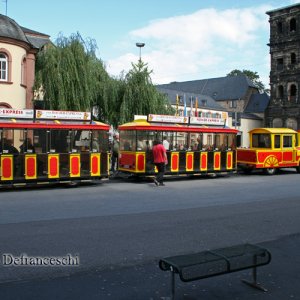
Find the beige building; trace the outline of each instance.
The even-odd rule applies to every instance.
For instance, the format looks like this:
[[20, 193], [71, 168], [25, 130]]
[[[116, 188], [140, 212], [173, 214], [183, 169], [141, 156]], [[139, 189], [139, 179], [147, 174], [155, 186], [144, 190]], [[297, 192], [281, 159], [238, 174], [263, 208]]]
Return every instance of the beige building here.
[[35, 74], [35, 63], [37, 52], [50, 42], [49, 36], [20, 26], [13, 20], [6, 16], [0, 14], [0, 107], [9, 108], [17, 108], [21, 109], [33, 107], [33, 89]]

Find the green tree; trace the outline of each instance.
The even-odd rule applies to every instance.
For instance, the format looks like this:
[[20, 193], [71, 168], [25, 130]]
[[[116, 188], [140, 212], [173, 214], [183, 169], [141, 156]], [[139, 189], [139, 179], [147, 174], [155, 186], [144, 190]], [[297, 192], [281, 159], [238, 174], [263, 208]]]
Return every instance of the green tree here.
[[158, 114], [174, 114], [174, 110], [171, 106], [166, 96], [159, 92], [156, 88], [152, 83], [151, 76], [152, 71], [149, 71], [148, 66], [140, 59], [137, 64], [132, 63], [132, 68], [126, 75], [124, 79], [123, 88], [123, 96], [121, 100], [120, 111], [120, 123], [124, 123], [132, 120], [135, 114], [139, 115]]
[[231, 76], [246, 75], [255, 85], [259, 90], [260, 92], [264, 92], [269, 93], [269, 89], [267, 89], [260, 79], [260, 78], [257, 72], [255, 72], [248, 70], [242, 70], [234, 69], [229, 73], [225, 76]]
[[171, 107], [165, 95], [159, 93], [152, 83], [150, 75], [153, 71], [149, 71], [147, 65], [140, 60], [137, 64], [132, 64], [133, 67], [127, 74], [121, 73], [118, 79], [109, 76], [102, 61], [96, 57], [95, 53], [97, 48], [95, 41], [91, 39], [83, 40], [79, 33], [76, 33], [67, 38], [60, 35], [55, 44], [42, 51], [38, 55], [36, 65], [36, 73], [35, 90], [42, 89], [46, 109], [90, 111], [93, 107], [96, 114], [96, 119], [103, 122], [109, 123], [115, 126], [132, 120], [135, 114], [141, 114], [146, 115], [150, 113], [170, 114], [174, 114], [174, 110]]
[[37, 58], [35, 89], [42, 87], [46, 108], [61, 110], [73, 110], [86, 111], [90, 110], [92, 106], [97, 106], [99, 113], [99, 119], [103, 121], [107, 121], [107, 116], [110, 116], [109, 105], [110, 94], [107, 89], [111, 87], [111, 79], [105, 69], [102, 61], [96, 57], [95, 52], [97, 48], [95, 41], [91, 39], [83, 40], [79, 33], [71, 35], [69, 38], [59, 36], [55, 44], [40, 52]]

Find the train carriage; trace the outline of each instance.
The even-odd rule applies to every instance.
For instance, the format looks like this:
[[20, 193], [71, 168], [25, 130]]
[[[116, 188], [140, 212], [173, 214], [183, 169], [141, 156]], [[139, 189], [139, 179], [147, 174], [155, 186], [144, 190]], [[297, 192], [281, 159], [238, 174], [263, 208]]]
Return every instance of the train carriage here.
[[300, 151], [298, 135], [296, 131], [286, 128], [257, 128], [249, 131], [250, 139], [250, 148], [244, 149], [240, 147], [237, 151], [237, 158], [238, 166], [247, 173], [249, 173], [255, 169], [260, 169], [264, 171], [264, 173], [271, 175], [275, 173], [278, 168], [296, 168], [297, 172], [300, 172]]
[[156, 171], [153, 162], [152, 149], [153, 141], [156, 139], [162, 140], [167, 152], [168, 163], [166, 167], [166, 174], [172, 175], [185, 174], [190, 174], [227, 173], [236, 171], [236, 140], [237, 130], [228, 128], [224, 128], [224, 123], [220, 126], [205, 126], [198, 122], [201, 118], [191, 117], [177, 117], [171, 116], [149, 115], [147, 119], [138, 120], [119, 126], [120, 140], [119, 169], [121, 171], [143, 176], [155, 174]]
[[0, 109], [0, 186], [36, 184], [39, 183], [60, 182], [71, 183], [96, 179], [108, 176], [109, 168], [108, 135], [109, 126], [105, 124], [91, 121], [91, 114], [86, 112], [79, 112], [61, 111]]

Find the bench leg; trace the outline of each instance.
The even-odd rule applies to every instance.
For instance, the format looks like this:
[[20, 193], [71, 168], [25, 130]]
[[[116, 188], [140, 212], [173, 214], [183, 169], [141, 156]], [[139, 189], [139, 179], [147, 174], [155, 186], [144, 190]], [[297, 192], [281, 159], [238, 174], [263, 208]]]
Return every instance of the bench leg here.
[[267, 292], [268, 290], [262, 286], [257, 282], [257, 268], [255, 267], [253, 267], [252, 271], [253, 277], [253, 281], [249, 281], [242, 279], [242, 282], [252, 287], [260, 290], [264, 292]]
[[172, 273], [171, 278], [171, 300], [175, 300], [175, 274], [172, 270], [171, 275]]

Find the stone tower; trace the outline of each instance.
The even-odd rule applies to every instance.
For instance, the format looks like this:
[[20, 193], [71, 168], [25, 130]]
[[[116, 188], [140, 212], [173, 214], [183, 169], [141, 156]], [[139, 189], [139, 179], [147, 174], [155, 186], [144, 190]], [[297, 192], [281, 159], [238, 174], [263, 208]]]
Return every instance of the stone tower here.
[[265, 112], [265, 127], [288, 127], [294, 129], [300, 129], [300, 94], [299, 90], [300, 84], [300, 4], [293, 5], [266, 12], [270, 17], [269, 19], [270, 27], [270, 44], [269, 42], [271, 60], [270, 81], [271, 98], [268, 106]]

